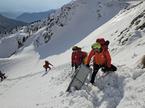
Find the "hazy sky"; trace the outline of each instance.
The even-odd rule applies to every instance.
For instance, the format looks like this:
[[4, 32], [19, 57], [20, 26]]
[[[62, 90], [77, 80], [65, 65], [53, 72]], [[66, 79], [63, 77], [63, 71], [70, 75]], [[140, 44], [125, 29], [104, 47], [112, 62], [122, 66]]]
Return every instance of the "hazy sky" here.
[[18, 12], [22, 12], [20, 11], [27, 12], [36, 12], [45, 11], [50, 9], [54, 9], [58, 8], [64, 4], [65, 4], [71, 1], [72, 0], [0, 0], [0, 11], [7, 11], [16, 12], [14, 11]]

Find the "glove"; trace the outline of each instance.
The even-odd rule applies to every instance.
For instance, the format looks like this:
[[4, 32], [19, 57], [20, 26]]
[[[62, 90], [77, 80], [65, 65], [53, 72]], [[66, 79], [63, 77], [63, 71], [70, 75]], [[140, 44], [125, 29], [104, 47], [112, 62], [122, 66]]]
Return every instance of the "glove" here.
[[85, 66], [89, 68], [91, 66], [89, 64], [85, 64], [87, 65]]
[[106, 68], [104, 67], [102, 67], [101, 70], [102, 72], [106, 72]]

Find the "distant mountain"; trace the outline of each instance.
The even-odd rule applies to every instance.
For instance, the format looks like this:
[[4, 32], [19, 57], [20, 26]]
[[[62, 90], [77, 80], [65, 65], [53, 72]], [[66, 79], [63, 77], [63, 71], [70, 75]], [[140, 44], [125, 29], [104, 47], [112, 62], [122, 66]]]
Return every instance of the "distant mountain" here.
[[43, 12], [29, 13], [24, 13], [17, 17], [16, 18], [17, 20], [29, 23], [39, 20], [44, 19], [42, 18], [46, 18], [52, 13], [56, 11], [54, 10], [48, 10], [50, 11]]
[[1, 15], [7, 17], [7, 18], [11, 18], [14, 19], [22, 13], [23, 12], [0, 12]]
[[1, 15], [0, 16], [0, 31], [1, 33], [5, 32], [9, 32], [10, 31], [17, 26], [21, 26], [26, 25], [26, 23], [12, 19], [5, 17]]

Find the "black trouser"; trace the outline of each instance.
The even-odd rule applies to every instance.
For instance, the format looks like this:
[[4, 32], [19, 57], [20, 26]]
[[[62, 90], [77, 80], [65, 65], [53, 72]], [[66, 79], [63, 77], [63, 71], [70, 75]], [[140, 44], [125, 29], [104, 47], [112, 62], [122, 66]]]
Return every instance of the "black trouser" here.
[[109, 68], [105, 66], [102, 67], [102, 71], [105, 72], [112, 71], [114, 71], [112, 72], [117, 71], [117, 67], [111, 64], [111, 67]]
[[74, 68], [75, 66], [75, 70], [82, 64], [75, 64]]
[[93, 84], [95, 80], [96, 75], [99, 69], [100, 69], [101, 67], [103, 72], [112, 71], [116, 71], [118, 69], [113, 65], [111, 63], [111, 67], [109, 68], [103, 65], [101, 65], [93, 64], [93, 73], [91, 79], [90, 83], [91, 82]]

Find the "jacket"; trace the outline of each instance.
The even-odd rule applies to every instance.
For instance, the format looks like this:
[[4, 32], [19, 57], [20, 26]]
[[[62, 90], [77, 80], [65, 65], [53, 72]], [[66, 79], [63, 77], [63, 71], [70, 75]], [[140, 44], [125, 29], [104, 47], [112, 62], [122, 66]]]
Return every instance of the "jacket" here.
[[79, 64], [83, 63], [83, 61], [87, 55], [87, 53], [83, 51], [75, 50], [77, 51], [73, 51], [71, 57], [72, 66], [73, 65], [81, 65]]
[[45, 68], [49, 68], [49, 64], [50, 65], [54, 66], [50, 63], [51, 62], [45, 61], [45, 64], [42, 66]]
[[93, 57], [93, 60], [94, 64], [108, 66], [106, 67], [111, 67], [111, 58], [110, 54], [108, 50], [104, 49], [100, 52], [98, 52], [92, 49], [89, 54], [86, 61], [86, 64], [89, 64], [92, 57]]

